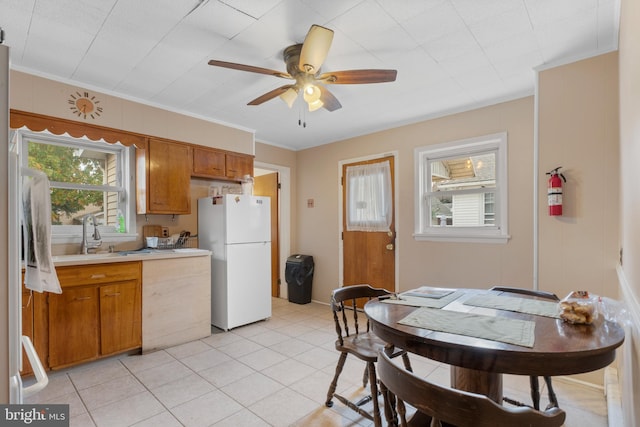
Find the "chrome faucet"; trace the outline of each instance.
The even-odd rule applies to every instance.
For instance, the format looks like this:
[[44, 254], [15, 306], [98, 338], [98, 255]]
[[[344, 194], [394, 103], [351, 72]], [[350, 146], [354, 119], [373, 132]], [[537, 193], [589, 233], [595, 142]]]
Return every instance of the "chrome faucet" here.
[[[98, 226], [96, 218], [93, 214], [88, 214], [83, 216], [82, 223], [82, 235], [81, 254], [89, 254], [91, 250], [96, 250], [102, 243], [101, 236], [98, 230]], [[87, 223], [90, 218], [93, 225], [93, 232], [91, 241], [88, 240], [87, 233]]]

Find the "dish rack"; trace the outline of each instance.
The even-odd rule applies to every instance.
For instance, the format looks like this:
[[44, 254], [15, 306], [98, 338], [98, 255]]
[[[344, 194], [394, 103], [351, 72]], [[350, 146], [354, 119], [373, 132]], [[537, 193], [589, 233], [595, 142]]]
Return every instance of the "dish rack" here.
[[[143, 243], [145, 243], [145, 248], [154, 249], [163, 249], [196, 248], [198, 247], [197, 235], [192, 236], [190, 232], [186, 231], [183, 231], [179, 234], [175, 234], [170, 237], [168, 235], [168, 230], [164, 227], [157, 225], [143, 225]], [[147, 245], [149, 237], [153, 238], [157, 238], [157, 243], [153, 248]]]
[[155, 249], [163, 250], [164, 249], [194, 248], [198, 248], [197, 240], [197, 236], [186, 236], [175, 241], [170, 238], [158, 238], [158, 245]]

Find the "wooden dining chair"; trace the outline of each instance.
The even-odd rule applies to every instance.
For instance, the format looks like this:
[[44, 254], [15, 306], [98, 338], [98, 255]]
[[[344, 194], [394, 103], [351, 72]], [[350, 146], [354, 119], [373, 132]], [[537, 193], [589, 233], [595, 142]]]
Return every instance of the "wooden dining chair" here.
[[[380, 350], [386, 348], [391, 357], [401, 356], [406, 370], [411, 370], [410, 361], [405, 351], [388, 345], [375, 335], [370, 329], [369, 321], [362, 308], [367, 301], [377, 297], [392, 295], [389, 291], [367, 285], [351, 285], [333, 290], [331, 297], [331, 304], [337, 337], [335, 347], [340, 354], [333, 379], [329, 387], [325, 404], [329, 407], [333, 406], [333, 397], [365, 418], [373, 421], [376, 427], [382, 425], [378, 397], [379, 393], [375, 365]], [[337, 384], [348, 355], [352, 355], [365, 362], [365, 366], [363, 378], [363, 388], [369, 383], [370, 395], [356, 402], [352, 402], [346, 397], [336, 393]], [[366, 412], [362, 406], [373, 400], [373, 413]]]
[[[397, 412], [402, 427], [407, 427], [405, 402], [409, 404], [425, 415], [431, 417], [431, 427], [446, 425], [451, 425], [459, 427], [510, 427], [515, 426], [548, 427], [561, 426], [564, 422], [566, 415], [564, 411], [559, 408], [550, 408], [543, 412], [527, 407], [507, 407], [497, 404], [486, 396], [441, 386], [433, 383], [399, 367], [381, 350], [378, 359], [378, 372], [380, 379], [380, 385], [385, 401], [385, 409], [389, 406], [397, 408]], [[387, 418], [388, 423], [393, 426], [393, 421]]]
[[[559, 301], [558, 296], [550, 292], [515, 287], [499, 286], [493, 286], [490, 290], [495, 291], [533, 296], [535, 297], [547, 299], [553, 301]], [[533, 408], [539, 411], [540, 407], [539, 402], [540, 402], [539, 381], [537, 376], [530, 376], [530, 385]], [[549, 402], [547, 409], [551, 407], [559, 407], [558, 401], [552, 385], [551, 377], [547, 376], [543, 377], [547, 387]], [[523, 406], [524, 404], [515, 400], [505, 397], [504, 400], [509, 403], [519, 406]]]

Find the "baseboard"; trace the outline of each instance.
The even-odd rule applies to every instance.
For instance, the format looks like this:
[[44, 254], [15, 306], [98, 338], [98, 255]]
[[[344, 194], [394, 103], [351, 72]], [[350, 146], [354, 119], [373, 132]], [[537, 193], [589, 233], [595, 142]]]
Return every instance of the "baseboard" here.
[[567, 376], [553, 376], [553, 380], [572, 384], [581, 386], [582, 387], [587, 387], [596, 390], [600, 392], [605, 393], [604, 386], [590, 382], [577, 379], [578, 378]]
[[618, 369], [611, 367], [607, 367], [605, 370], [605, 393], [607, 405], [608, 427], [624, 427], [624, 422], [622, 408], [622, 404], [618, 374]]
[[622, 409], [622, 403], [617, 369], [611, 366], [604, 369], [604, 386], [599, 385], [569, 377], [564, 376], [554, 377], [554, 381], [558, 381], [575, 384], [593, 389], [604, 393], [607, 405], [608, 427], [624, 427], [624, 423]]
[[625, 331], [625, 342], [617, 354], [617, 364], [619, 373], [616, 377], [618, 382], [617, 390], [621, 404], [621, 425], [628, 426], [637, 426], [640, 421], [640, 396], [635, 395], [634, 391], [640, 382], [640, 365], [638, 361], [640, 357], [640, 303], [635, 293], [628, 282], [623, 269], [619, 264], [616, 269], [618, 278], [619, 294], [619, 299], [624, 305], [625, 313], [621, 313], [621, 323]]

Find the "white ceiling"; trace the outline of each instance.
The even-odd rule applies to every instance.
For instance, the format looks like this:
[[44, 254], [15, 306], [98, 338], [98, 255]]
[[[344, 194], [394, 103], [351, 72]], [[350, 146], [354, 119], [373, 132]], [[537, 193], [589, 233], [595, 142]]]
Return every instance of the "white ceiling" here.
[[[587, 57], [617, 49], [620, 0], [167, 0], [0, 0], [0, 26], [5, 30], [5, 44], [11, 46], [11, 67], [17, 70], [190, 115], [254, 130], [257, 141], [297, 150], [497, 102], [534, 94], [534, 67]], [[259, 106], [245, 105], [258, 96], [288, 82], [277, 77], [209, 66], [209, 58], [284, 71], [283, 48], [302, 41], [313, 23], [335, 30], [333, 42], [322, 71], [370, 68], [398, 69], [397, 81], [390, 83], [358, 85], [331, 85], [331, 90], [343, 106], [337, 111], [303, 112], [301, 98], [290, 109], [278, 97]], [[299, 126], [299, 119], [306, 120], [306, 127]]]

